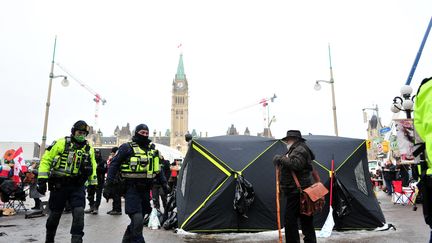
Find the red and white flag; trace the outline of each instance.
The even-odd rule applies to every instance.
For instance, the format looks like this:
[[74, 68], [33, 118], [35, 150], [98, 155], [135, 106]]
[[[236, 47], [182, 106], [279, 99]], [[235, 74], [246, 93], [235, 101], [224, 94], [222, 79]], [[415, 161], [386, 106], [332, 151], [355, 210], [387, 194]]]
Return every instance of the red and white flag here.
[[15, 152], [13, 158], [14, 162], [16, 163], [18, 162], [21, 166], [24, 162], [23, 155], [23, 151], [22, 147], [19, 147]]
[[13, 178], [14, 182], [18, 183], [21, 181], [19, 175], [19, 173], [22, 169], [22, 165], [24, 165], [25, 164], [23, 156], [23, 150], [21, 146], [20, 148], [16, 150], [13, 157], [14, 163], [14, 169]]

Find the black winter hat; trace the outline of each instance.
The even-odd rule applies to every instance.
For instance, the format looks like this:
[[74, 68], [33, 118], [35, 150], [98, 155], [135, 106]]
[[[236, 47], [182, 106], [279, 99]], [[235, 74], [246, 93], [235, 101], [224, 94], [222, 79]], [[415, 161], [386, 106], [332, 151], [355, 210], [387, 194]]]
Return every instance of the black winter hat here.
[[185, 141], [187, 142], [191, 141], [193, 137], [192, 136], [190, 133], [186, 133], [188, 134], [185, 134]]
[[76, 122], [73, 126], [71, 130], [72, 135], [76, 134], [75, 133], [75, 131], [85, 131], [87, 136], [89, 134], [90, 128], [86, 122], [82, 120], [80, 120]]
[[136, 126], [135, 131], [135, 135], [137, 135], [137, 133], [141, 130], [145, 130], [149, 131], [149, 129], [147, 125], [143, 124], [140, 124]]
[[291, 137], [297, 138], [303, 141], [305, 141], [305, 140], [302, 136], [300, 131], [298, 130], [288, 130], [286, 136], [281, 140], [286, 140], [288, 138], [293, 138]]

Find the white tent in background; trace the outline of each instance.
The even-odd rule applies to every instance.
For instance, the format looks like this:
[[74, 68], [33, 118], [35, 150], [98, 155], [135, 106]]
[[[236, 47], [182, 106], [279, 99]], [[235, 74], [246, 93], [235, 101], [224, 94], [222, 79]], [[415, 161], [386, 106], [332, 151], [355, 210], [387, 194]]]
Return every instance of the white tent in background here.
[[157, 143], [154, 143], [156, 147], [155, 148], [159, 151], [162, 156], [163, 154], [164, 159], [171, 161], [170, 162], [171, 164], [174, 160], [175, 159], [179, 159], [183, 160], [184, 156], [179, 150], [175, 149], [165, 145]]

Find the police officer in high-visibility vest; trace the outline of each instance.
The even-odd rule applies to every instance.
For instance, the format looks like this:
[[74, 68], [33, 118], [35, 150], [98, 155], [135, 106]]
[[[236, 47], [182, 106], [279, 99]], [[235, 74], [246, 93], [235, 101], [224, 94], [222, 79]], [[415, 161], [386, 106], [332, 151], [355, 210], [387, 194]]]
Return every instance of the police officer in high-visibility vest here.
[[46, 242], [54, 242], [57, 228], [66, 202], [70, 204], [72, 211], [73, 220], [70, 232], [71, 234], [71, 243], [77, 243], [82, 242], [84, 223], [85, 189], [84, 185], [87, 180], [90, 185], [97, 185], [96, 168], [96, 164], [94, 150], [87, 142], [86, 137], [89, 132], [89, 127], [85, 121], [80, 120], [75, 123], [71, 130], [71, 135], [57, 140], [50, 146], [47, 149], [42, 157], [38, 171], [38, 190], [41, 194], [45, 194], [47, 189], [47, 183], [50, 191], [49, 204], [50, 213], [46, 223]]
[[432, 77], [423, 80], [419, 88], [415, 99], [414, 114], [414, 127], [420, 139], [416, 138], [416, 145], [417, 149], [415, 149], [414, 154], [416, 158], [420, 158], [420, 181], [419, 186], [422, 196], [423, 213], [426, 224], [428, 224], [431, 230], [430, 242], [432, 242], [432, 111]]
[[149, 128], [144, 124], [140, 124], [135, 128], [135, 132], [131, 142], [128, 142], [121, 145], [112, 160], [109, 168], [103, 194], [106, 199], [112, 198], [113, 192], [117, 186], [115, 185], [116, 175], [119, 171], [124, 184], [125, 212], [129, 216], [131, 221], [124, 234], [122, 242], [145, 242], [143, 236], [144, 216], [151, 213], [150, 198], [150, 192], [154, 181], [157, 181], [167, 193], [169, 189], [165, 177], [160, 171], [159, 158], [158, 151], [154, 147], [149, 138]]

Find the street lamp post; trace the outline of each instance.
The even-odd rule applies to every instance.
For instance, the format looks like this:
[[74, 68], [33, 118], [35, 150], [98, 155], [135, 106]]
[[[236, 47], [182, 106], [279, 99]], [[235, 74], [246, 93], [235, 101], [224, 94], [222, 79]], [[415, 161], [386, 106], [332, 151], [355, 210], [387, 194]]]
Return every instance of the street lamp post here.
[[314, 88], [314, 89], [318, 91], [321, 89], [321, 85], [318, 83], [322, 82], [331, 84], [332, 98], [332, 107], [333, 113], [334, 127], [335, 135], [338, 136], [338, 130], [337, 119], [336, 108], [335, 99], [334, 82], [332, 78], [330, 81], [322, 80], [317, 80], [315, 85]]
[[332, 107], [333, 113], [334, 127], [335, 135], [338, 136], [338, 130], [337, 119], [336, 108], [335, 95], [334, 86], [334, 82], [332, 68], [331, 58], [330, 45], [328, 46], [329, 54], [330, 72], [330, 79], [329, 81], [325, 80], [316, 80], [316, 82], [314, 88], [315, 90], [319, 91], [321, 88], [320, 82], [327, 83], [331, 85], [332, 97]]
[[379, 112], [378, 105], [375, 105], [375, 108], [364, 108], [362, 109], [363, 113], [364, 121], [366, 124], [367, 120], [367, 115], [366, 110], [371, 110], [376, 111], [376, 116], [377, 114], [378, 121], [380, 121]]
[[61, 75], [54, 75], [53, 70], [54, 72], [54, 61], [55, 57], [56, 41], [56, 37], [55, 39], [53, 53], [52, 61], [51, 64], [51, 68], [49, 76], [49, 82], [47, 99], [46, 106], [44, 122], [43, 133], [41, 145], [40, 150], [40, 159], [44, 153], [46, 145], [46, 140], [48, 123], [49, 111], [51, 95], [52, 83], [53, 79], [61, 77], [63, 78], [61, 84], [65, 87], [69, 85], [69, 83], [67, 79], [67, 76]]
[[414, 104], [414, 99], [415, 95], [411, 97], [412, 89], [412, 87], [408, 85], [403, 85], [400, 90], [401, 94], [402, 97], [398, 96], [394, 97], [392, 106], [391, 107], [391, 111], [395, 113], [397, 113], [400, 111], [405, 111], [406, 115], [408, 119], [412, 119], [411, 114]]

